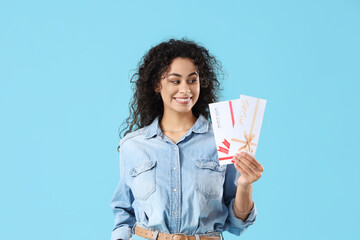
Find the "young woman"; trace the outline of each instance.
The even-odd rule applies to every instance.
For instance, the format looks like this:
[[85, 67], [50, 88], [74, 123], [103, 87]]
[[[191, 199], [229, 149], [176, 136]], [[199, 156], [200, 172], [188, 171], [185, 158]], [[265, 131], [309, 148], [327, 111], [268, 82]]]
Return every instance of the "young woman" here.
[[209, 116], [208, 104], [218, 100], [219, 88], [217, 73], [221, 71], [221, 65], [206, 49], [192, 41], [184, 39], [178, 40], [171, 39], [150, 49], [139, 64], [138, 72], [132, 77], [136, 77], [133, 100], [130, 106], [130, 116], [126, 121], [127, 125], [125, 135], [121, 140], [118, 148], [120, 157], [120, 181], [115, 191], [111, 204], [115, 217], [115, 223], [111, 239], [129, 239], [133, 233], [146, 239], [163, 240], [177, 239], [188, 240], [219, 240], [222, 232], [226, 230], [238, 236], [256, 220], [256, 210], [252, 197], [252, 184], [262, 176], [263, 167], [255, 158], [244, 152], [236, 154], [231, 165], [220, 166], [211, 124], [208, 122]]

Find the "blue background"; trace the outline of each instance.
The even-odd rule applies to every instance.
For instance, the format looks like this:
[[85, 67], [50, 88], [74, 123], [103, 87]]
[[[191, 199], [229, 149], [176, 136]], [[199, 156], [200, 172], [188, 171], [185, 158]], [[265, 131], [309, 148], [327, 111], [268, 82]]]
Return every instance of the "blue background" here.
[[[131, 94], [129, 80], [140, 59], [149, 48], [171, 37], [180, 38], [186, 36], [204, 45], [221, 61], [228, 77], [223, 82], [223, 100], [236, 99], [241, 94], [268, 99], [256, 158], [264, 165], [264, 175], [254, 186], [254, 197], [258, 210], [257, 222], [240, 238], [245, 239], [359, 239], [358, 222], [360, 196], [359, 183], [359, 100], [356, 96], [359, 88], [360, 24], [360, 4], [359, 0], [239, 1], [60, 1], [1, 1], [0, 3], [0, 102], [1, 106], [0, 133], [0, 188], [0, 239], [14, 239], [25, 238], [29, 240], [62, 239], [109, 239], [113, 224], [113, 217], [109, 204], [119, 178], [117, 147], [119, 126], [128, 114], [128, 104]], [[234, 235], [225, 232], [225, 239], [236, 239]]]

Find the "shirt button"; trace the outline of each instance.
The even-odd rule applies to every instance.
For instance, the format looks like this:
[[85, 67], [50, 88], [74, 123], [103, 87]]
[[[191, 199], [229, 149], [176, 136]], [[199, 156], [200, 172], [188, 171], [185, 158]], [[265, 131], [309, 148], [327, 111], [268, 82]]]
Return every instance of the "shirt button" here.
[[176, 189], [172, 189], [175, 191], [176, 191]]
[[175, 211], [172, 213], [175, 215], [178, 213]]
[[176, 170], [176, 167], [172, 168], [175, 170]]
[[174, 151], [175, 150], [178, 148], [174, 147]]

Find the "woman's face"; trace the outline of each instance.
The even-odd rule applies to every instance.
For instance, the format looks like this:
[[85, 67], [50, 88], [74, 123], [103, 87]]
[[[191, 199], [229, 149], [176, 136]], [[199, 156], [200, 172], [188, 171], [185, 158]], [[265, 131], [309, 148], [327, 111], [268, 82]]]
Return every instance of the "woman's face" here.
[[168, 70], [163, 75], [159, 85], [161, 85], [155, 90], [160, 93], [163, 101], [164, 107], [164, 112], [186, 113], [190, 111], [197, 101], [199, 97], [200, 91], [200, 87], [199, 76], [195, 66], [192, 60], [188, 58], [183, 58], [177, 57], [171, 63]]

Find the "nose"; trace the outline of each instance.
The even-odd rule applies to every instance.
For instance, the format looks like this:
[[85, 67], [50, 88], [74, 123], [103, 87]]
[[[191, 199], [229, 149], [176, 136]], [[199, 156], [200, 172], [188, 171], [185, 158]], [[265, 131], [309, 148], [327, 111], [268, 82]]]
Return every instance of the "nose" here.
[[186, 93], [184, 94], [190, 93], [190, 89], [187, 83], [186, 82], [182, 82], [179, 87], [179, 92], [182, 93]]

